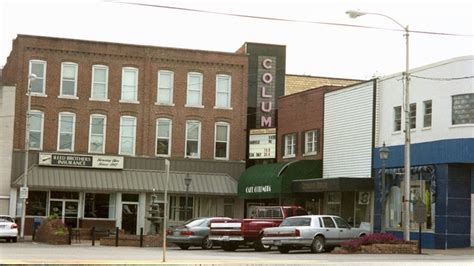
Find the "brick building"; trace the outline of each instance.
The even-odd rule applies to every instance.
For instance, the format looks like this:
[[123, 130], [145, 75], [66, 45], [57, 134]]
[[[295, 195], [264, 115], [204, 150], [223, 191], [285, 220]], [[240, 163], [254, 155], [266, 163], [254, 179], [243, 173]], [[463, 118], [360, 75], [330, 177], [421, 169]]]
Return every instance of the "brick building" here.
[[[171, 161], [171, 175], [168, 187], [170, 195], [170, 222], [179, 222], [190, 216], [226, 215], [239, 217], [241, 204], [236, 198], [237, 179], [245, 167], [248, 57], [244, 54], [204, 51], [20, 35], [13, 42], [13, 47], [3, 71], [3, 84], [16, 87], [12, 164], [11, 177], [5, 175], [0, 178], [11, 180], [9, 214], [19, 215], [22, 207], [17, 188], [23, 185], [23, 173], [27, 104], [27, 87], [31, 88], [31, 105], [29, 139], [29, 170], [28, 179], [29, 195], [27, 207], [27, 233], [34, 217], [44, 217], [54, 213], [62, 216], [71, 226], [117, 226], [135, 234], [141, 226], [147, 232], [152, 229], [146, 218], [148, 206], [154, 193], [161, 207], [163, 203], [165, 157]], [[193, 178], [189, 188], [189, 199], [184, 197], [187, 189], [183, 179], [187, 176]], [[29, 81], [29, 74], [35, 74], [38, 78]], [[187, 200], [188, 214], [183, 210]]]

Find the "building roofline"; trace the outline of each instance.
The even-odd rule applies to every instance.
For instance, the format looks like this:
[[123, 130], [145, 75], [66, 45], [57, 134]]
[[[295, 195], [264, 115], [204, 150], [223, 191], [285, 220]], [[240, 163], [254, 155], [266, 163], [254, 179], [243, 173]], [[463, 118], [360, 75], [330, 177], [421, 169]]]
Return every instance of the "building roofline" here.
[[[436, 62], [426, 65], [414, 68], [409, 70], [410, 74], [423, 71], [426, 70], [441, 66], [456, 62], [471, 60], [474, 60], [474, 55], [467, 55], [465, 56], [461, 56], [448, 59]], [[404, 71], [400, 72], [384, 76], [377, 78], [381, 81], [394, 78], [403, 75]]]
[[362, 79], [342, 78], [333, 77], [317, 76], [308, 75], [298, 74], [288, 74], [288, 73], [284, 75], [287, 76], [303, 77], [314, 78], [320, 78], [336, 80], [353, 81], [367, 81]]
[[17, 34], [16, 40], [19, 38], [36, 38], [54, 40], [61, 41], [67, 41], [85, 43], [91, 43], [107, 45], [111, 45], [126, 46], [140, 48], [146, 48], [163, 49], [181, 51], [195, 52], [199, 52], [217, 54], [223, 54], [232, 56], [243, 57], [247, 57], [247, 55], [233, 52], [216, 51], [208, 50], [204, 50], [185, 48], [168, 47], [164, 46], [144, 45], [127, 43], [113, 42], [105, 41], [89, 40], [70, 38], [59, 37], [45, 36], [37, 35], [21, 34]]

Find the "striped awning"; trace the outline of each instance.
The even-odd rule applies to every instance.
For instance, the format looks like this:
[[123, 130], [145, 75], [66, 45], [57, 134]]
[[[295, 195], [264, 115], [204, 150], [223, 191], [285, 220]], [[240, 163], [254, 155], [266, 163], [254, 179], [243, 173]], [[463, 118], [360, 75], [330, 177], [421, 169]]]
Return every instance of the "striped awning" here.
[[[34, 166], [29, 170], [28, 177], [28, 188], [33, 189], [88, 191], [144, 192], [151, 192], [154, 188], [158, 192], [163, 192], [165, 187], [166, 179], [166, 172], [162, 171], [128, 169], [124, 170], [112, 170], [69, 168]], [[237, 181], [226, 174], [204, 173], [188, 173], [192, 180], [189, 189], [189, 194], [220, 195], [237, 195]], [[168, 193], [183, 193], [187, 190], [184, 180], [188, 172], [170, 172], [168, 184]], [[18, 187], [23, 186], [23, 175], [14, 181], [12, 185]]]

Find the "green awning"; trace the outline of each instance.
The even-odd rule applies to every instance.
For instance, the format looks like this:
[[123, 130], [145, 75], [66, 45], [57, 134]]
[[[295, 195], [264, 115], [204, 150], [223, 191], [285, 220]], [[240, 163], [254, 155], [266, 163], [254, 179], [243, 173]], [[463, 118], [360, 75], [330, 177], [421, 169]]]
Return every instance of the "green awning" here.
[[322, 176], [322, 160], [302, 160], [297, 161], [269, 164], [256, 165], [249, 168], [241, 175], [238, 185], [238, 194], [239, 198], [248, 199], [261, 199], [286, 197], [292, 193], [291, 186], [292, 181], [295, 180], [321, 178]]

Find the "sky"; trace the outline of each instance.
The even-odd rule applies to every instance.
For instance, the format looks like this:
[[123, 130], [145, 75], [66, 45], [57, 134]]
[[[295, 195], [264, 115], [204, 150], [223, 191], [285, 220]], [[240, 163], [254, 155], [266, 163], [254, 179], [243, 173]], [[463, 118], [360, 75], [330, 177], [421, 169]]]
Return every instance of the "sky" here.
[[[19, 34], [35, 35], [156, 46], [229, 52], [234, 52], [246, 42], [270, 43], [286, 45], [286, 73], [292, 74], [342, 78], [365, 79], [397, 73], [405, 70], [405, 42], [404, 33], [400, 31], [347, 27], [308, 23], [254, 19], [125, 4], [112, 0], [105, 1], [99, 0], [46, 1], [0, 0], [0, 68], [4, 65], [11, 50], [12, 40]], [[411, 30], [472, 35], [468, 37], [410, 33], [409, 55], [410, 69], [456, 57], [474, 54], [474, 1], [464, 0], [455, 1], [421, 0], [378, 1], [334, 0], [330, 1], [250, 0], [215, 1], [189, 0], [164, 1], [159, 0], [119, 0], [124, 1], [263, 17], [283, 18], [291, 20], [334, 23], [394, 29], [403, 29], [399, 25], [382, 16], [367, 15], [352, 20], [345, 13], [348, 9], [385, 14]]]

